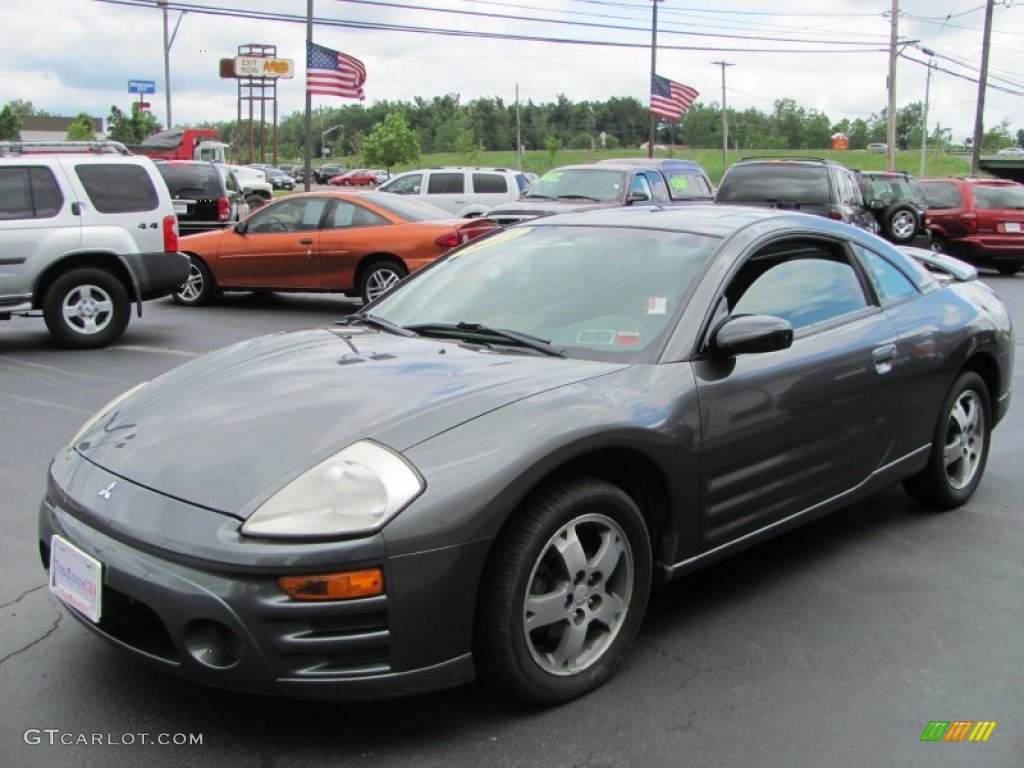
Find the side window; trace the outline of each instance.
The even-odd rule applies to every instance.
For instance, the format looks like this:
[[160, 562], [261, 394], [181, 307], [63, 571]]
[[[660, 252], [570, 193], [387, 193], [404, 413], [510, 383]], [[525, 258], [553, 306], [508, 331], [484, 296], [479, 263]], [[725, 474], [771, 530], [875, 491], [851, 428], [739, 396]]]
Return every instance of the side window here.
[[653, 192], [653, 200], [660, 201], [670, 201], [668, 187], [661, 173], [659, 172], [650, 171], [644, 173], [648, 181]]
[[839, 247], [817, 242], [789, 241], [767, 246], [750, 258], [731, 282], [726, 292], [730, 315], [759, 314], [776, 316], [788, 320], [796, 330], [815, 324], [825, 322], [868, 306], [868, 301], [855, 271]]
[[337, 201], [329, 219], [328, 228], [333, 228], [386, 225], [390, 223], [387, 219], [366, 208], [344, 200]]
[[233, 172], [225, 169], [224, 176], [227, 189], [232, 192], [241, 192], [241, 189]]
[[902, 298], [918, 295], [918, 290], [908, 277], [895, 266], [878, 254], [858, 245], [854, 245], [854, 250], [865, 266], [868, 277], [883, 306], [893, 303]]
[[921, 185], [929, 208], [936, 209], [952, 209], [962, 207], [963, 201], [959, 190], [955, 184], [946, 182], [930, 182]]
[[124, 213], [150, 211], [157, 209], [159, 205], [159, 197], [149, 174], [142, 166], [131, 164], [114, 164], [98, 163], [76, 165], [75, 170], [93, 206], [101, 213]]
[[461, 194], [464, 192], [465, 180], [465, 174], [460, 171], [458, 172], [435, 172], [430, 174], [428, 182], [427, 194]]
[[837, 188], [838, 201], [843, 205], [850, 206], [862, 205], [862, 201], [857, 188], [849, 175], [844, 171], [838, 169], [834, 172], [833, 179]]
[[639, 172], [634, 175], [630, 189], [630, 196], [640, 196], [647, 200], [653, 199], [652, 191], [648, 180], [646, 176], [643, 172]]
[[248, 233], [287, 233], [313, 231], [317, 229], [328, 200], [323, 198], [304, 198], [306, 199], [286, 200], [279, 203], [259, 209], [248, 218]]
[[387, 186], [385, 191], [405, 195], [417, 195], [421, 192], [422, 174], [410, 174], [410, 175], [397, 178]]
[[489, 173], [473, 173], [472, 177], [473, 191], [478, 194], [493, 193], [504, 194], [508, 192], [508, 183], [505, 177], [499, 174]]
[[56, 215], [63, 205], [63, 196], [50, 169], [45, 167], [23, 168], [8, 167], [0, 169], [0, 220], [6, 220], [40, 218], [50, 218]]

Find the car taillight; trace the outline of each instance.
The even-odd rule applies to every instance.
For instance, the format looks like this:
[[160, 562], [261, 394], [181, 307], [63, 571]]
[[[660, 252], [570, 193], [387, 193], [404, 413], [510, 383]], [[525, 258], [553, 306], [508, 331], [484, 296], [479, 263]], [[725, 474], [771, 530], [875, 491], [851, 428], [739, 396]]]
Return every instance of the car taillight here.
[[961, 222], [968, 233], [976, 233], [978, 229], [978, 218], [976, 213], [970, 212], [961, 213]]
[[164, 216], [163, 223], [163, 239], [165, 252], [174, 252], [179, 250], [179, 238], [177, 217], [174, 215]]
[[462, 241], [458, 231], [453, 231], [442, 235], [435, 239], [435, 244], [443, 248], [453, 248], [459, 245]]
[[829, 211], [829, 217], [834, 220], [839, 221], [845, 221], [843, 212], [840, 208], [831, 207]]
[[218, 219], [222, 222], [230, 221], [231, 211], [231, 203], [228, 197], [222, 196], [218, 198]]
[[459, 234], [462, 239], [461, 242], [467, 242], [486, 233], [498, 228], [497, 222], [486, 218], [476, 218], [459, 228]]

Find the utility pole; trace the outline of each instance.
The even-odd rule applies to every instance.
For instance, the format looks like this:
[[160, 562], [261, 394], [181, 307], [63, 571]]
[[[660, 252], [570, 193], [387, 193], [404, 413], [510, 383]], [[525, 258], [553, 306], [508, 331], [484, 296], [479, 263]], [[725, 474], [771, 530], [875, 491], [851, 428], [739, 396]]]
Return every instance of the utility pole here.
[[975, 122], [973, 138], [971, 174], [977, 176], [980, 171], [980, 157], [984, 126], [983, 117], [987, 84], [987, 78], [994, 0], [987, 0], [984, 26], [982, 55]]
[[[653, 87], [654, 79], [656, 72], [657, 32], [657, 10], [658, 4], [664, 0], [652, 0], [653, 5], [652, 28], [651, 57], [650, 75], [648, 84], [649, 102]], [[653, 158], [654, 154], [655, 138], [656, 117], [653, 113], [649, 113], [649, 123], [648, 158]]]
[[169, 34], [167, 0], [157, 0], [157, 5], [162, 9], [163, 23], [163, 40], [165, 95], [167, 122], [166, 128], [171, 129], [173, 125], [171, 102], [170, 51], [185, 11], [181, 11], [173, 32]]
[[935, 52], [927, 48], [920, 47], [920, 50], [930, 57], [927, 63], [928, 69], [926, 79], [926, 89], [922, 121], [922, 137], [921, 148], [920, 169], [919, 176], [925, 176], [926, 172], [928, 109], [929, 111], [930, 79], [933, 62], [931, 57], [936, 56]]
[[897, 48], [898, 36], [899, 0], [892, 0], [889, 61], [887, 122], [887, 149], [886, 153], [887, 163], [887, 170], [891, 171], [895, 170], [896, 136], [896, 73], [898, 52]]
[[723, 143], [723, 163], [722, 167], [724, 172], [728, 165], [728, 125], [726, 95], [726, 68], [734, 64], [724, 61], [711, 62], [713, 64], [721, 67], [722, 95], [722, 121]]
[[519, 86], [517, 82], [515, 89], [516, 111], [516, 170], [522, 170], [522, 153], [521, 130], [521, 122], [519, 96]]
[[304, 172], [304, 191], [309, 192], [311, 188], [312, 164], [312, 98], [308, 87], [309, 47], [312, 43], [313, 33], [313, 0], [307, 0], [306, 45], [307, 79], [305, 97], [305, 118], [304, 129], [305, 133]]

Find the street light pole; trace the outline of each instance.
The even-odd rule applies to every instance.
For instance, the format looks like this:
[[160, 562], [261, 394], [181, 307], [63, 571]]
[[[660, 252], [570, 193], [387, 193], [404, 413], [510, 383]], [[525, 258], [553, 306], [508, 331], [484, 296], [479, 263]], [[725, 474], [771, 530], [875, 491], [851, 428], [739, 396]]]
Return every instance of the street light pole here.
[[326, 148], [325, 141], [327, 136], [331, 133], [336, 130], [342, 129], [344, 126], [342, 124], [337, 125], [322, 131], [321, 148], [321, 153], [322, 157]]
[[172, 129], [173, 123], [171, 101], [170, 56], [170, 50], [180, 26], [185, 11], [181, 11], [173, 32], [169, 34], [169, 28], [167, 0], [155, 0], [162, 11], [163, 19], [163, 42], [166, 110], [167, 116], [167, 129]]

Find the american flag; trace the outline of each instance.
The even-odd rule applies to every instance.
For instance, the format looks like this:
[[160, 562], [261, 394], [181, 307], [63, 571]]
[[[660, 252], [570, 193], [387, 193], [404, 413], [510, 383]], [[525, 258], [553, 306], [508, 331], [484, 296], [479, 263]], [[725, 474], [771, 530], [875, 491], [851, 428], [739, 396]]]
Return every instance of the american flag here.
[[307, 41], [307, 93], [329, 95], [365, 100], [365, 95], [362, 87], [366, 79], [366, 71], [362, 62], [353, 57]]
[[652, 114], [671, 120], [678, 120], [690, 107], [699, 95], [698, 91], [688, 86], [682, 85], [655, 74], [652, 75], [650, 110]]

